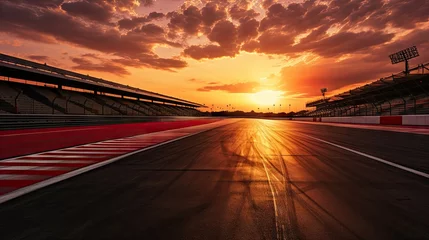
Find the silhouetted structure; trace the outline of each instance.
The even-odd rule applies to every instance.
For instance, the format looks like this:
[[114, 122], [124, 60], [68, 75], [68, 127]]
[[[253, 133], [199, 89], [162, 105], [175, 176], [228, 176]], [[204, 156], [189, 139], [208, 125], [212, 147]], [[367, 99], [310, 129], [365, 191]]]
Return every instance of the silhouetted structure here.
[[397, 115], [420, 114], [429, 114], [429, 63], [422, 64], [412, 69], [409, 69], [409, 73], [404, 72], [377, 80], [371, 83], [331, 97], [318, 100], [306, 103], [306, 107], [311, 107], [316, 109], [303, 114], [306, 116], [323, 117], [332, 116], [359, 116], [382, 115]]
[[68, 114], [91, 115], [115, 115], [180, 116], [193, 116], [204, 115], [195, 108], [204, 107], [200, 104], [177, 98], [156, 93], [81, 74], [9, 56], [0, 53], [0, 76], [4, 76], [0, 82], [0, 113], [21, 114]]

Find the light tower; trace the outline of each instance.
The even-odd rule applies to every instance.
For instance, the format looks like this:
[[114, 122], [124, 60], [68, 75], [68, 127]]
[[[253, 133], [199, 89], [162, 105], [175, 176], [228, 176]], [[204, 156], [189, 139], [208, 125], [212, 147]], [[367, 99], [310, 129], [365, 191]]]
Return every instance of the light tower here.
[[325, 99], [325, 95], [327, 91], [327, 88], [322, 88], [321, 91], [324, 101]]
[[404, 70], [405, 75], [408, 75], [409, 73], [409, 67], [408, 60], [419, 56], [419, 54], [416, 46], [413, 46], [395, 53], [390, 55], [389, 56], [390, 59], [392, 64], [396, 64], [401, 62], [405, 62], [405, 72]]

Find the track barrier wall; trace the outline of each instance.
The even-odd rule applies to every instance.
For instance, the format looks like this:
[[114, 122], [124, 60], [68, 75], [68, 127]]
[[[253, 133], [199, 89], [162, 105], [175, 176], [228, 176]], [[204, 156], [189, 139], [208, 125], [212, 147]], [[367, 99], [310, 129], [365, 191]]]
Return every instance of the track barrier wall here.
[[320, 122], [335, 123], [342, 123], [361, 124], [384, 125], [398, 125], [421, 126], [429, 126], [429, 115], [405, 115], [403, 116], [367, 116], [345, 117], [318, 117], [298, 118], [294, 118], [291, 120], [302, 121]]
[[149, 122], [174, 121], [178, 121], [199, 119], [203, 119], [208, 117], [196, 117], [174, 116], [130, 116], [88, 115], [71, 115], [27, 114], [21, 114], [17, 115], [13, 114], [0, 114], [0, 130], [22, 129], [35, 128], [55, 127], [78, 126], [84, 126], [108, 124], [132, 123]]

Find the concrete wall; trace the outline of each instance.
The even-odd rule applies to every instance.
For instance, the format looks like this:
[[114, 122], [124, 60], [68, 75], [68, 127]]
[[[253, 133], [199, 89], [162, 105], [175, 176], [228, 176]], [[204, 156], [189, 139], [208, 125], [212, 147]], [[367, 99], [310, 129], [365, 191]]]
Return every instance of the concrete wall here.
[[425, 126], [429, 126], [429, 115], [405, 115], [407, 116], [402, 116], [402, 125], [412, 125]]
[[327, 117], [315, 118], [311, 117], [305, 118], [295, 118], [291, 120], [306, 121], [319, 122], [336, 123], [340, 123], [363, 124], [386, 125], [406, 125], [425, 126], [429, 126], [429, 115], [407, 115], [403, 116], [366, 116], [344, 117]]

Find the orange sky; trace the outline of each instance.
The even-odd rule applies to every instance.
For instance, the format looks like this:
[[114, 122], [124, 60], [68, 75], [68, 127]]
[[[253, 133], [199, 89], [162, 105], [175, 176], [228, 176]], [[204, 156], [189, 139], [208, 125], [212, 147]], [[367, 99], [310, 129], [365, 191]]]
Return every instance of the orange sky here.
[[402, 70], [402, 65], [390, 65], [388, 55], [393, 52], [414, 45], [419, 48], [421, 57], [412, 60], [411, 65], [429, 61], [429, 45], [428, 2], [417, 0], [381, 0], [259, 1], [200, 1], [196, 0], [182, 1], [160, 0], [156, 1], [114, 0], [73, 1], [51, 0], [36, 1], [28, 0], [7, 0], [0, 3], [0, 52], [44, 63], [161, 93], [225, 109], [227, 104], [239, 110], [287, 111], [303, 109], [306, 101], [318, 97], [320, 88], [327, 87], [331, 94], [338, 93], [358, 84], [365, 83]]

